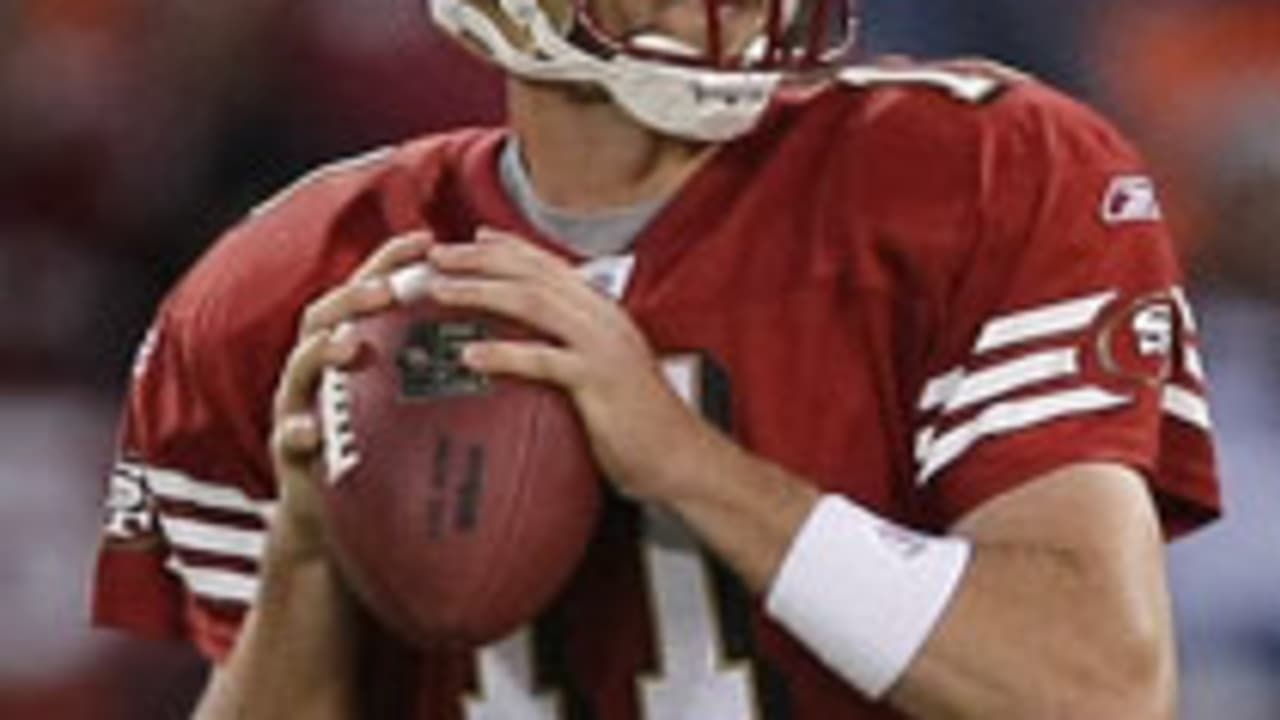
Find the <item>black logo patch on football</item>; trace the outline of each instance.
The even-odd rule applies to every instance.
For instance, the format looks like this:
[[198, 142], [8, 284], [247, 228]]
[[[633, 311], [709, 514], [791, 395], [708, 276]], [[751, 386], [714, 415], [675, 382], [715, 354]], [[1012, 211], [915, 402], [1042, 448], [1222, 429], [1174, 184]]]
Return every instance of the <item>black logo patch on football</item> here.
[[489, 387], [486, 377], [471, 371], [461, 362], [461, 350], [467, 343], [485, 339], [489, 332], [480, 322], [447, 321], [443, 322], [417, 322], [410, 327], [396, 359], [399, 372], [402, 398], [411, 399], [428, 399], [483, 394]]

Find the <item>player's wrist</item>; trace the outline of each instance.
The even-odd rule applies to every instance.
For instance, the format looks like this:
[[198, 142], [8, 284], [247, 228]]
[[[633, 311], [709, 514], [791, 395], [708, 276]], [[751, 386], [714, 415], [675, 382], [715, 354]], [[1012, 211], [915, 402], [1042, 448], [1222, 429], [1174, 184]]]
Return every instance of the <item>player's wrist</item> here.
[[971, 555], [971, 544], [958, 538], [927, 536], [892, 523], [837, 495], [823, 496], [797, 534], [767, 595], [767, 611], [819, 656], [832, 669], [870, 698], [881, 698], [900, 679], [935, 628], [960, 585]]
[[622, 480], [624, 492], [632, 499], [657, 503], [673, 507], [700, 501], [717, 492], [715, 479], [739, 474], [742, 463], [741, 450], [711, 425], [681, 405], [677, 414], [660, 425], [664, 440], [652, 444], [661, 450], [646, 454]]
[[322, 520], [313, 513], [303, 512], [293, 506], [287, 500], [281, 502], [272, 520], [268, 546], [268, 562], [290, 565], [329, 560], [329, 548]]
[[646, 499], [658, 503], [680, 516], [735, 572], [752, 593], [763, 594], [778, 572], [790, 542], [821, 497], [820, 491], [809, 483], [771, 462], [748, 451], [710, 425], [704, 425], [700, 439], [685, 438], [694, 449], [687, 448], [673, 452], [683, 458], [666, 457], [667, 468], [661, 483], [662, 493]]

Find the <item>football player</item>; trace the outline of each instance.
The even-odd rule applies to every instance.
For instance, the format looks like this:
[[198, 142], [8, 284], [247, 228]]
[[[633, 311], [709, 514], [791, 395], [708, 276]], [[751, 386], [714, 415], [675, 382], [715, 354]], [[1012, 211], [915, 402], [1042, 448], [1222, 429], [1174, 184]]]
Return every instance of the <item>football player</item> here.
[[[325, 168], [264, 205], [220, 240], [168, 298], [138, 358], [96, 585], [96, 621], [153, 635], [191, 639], [215, 664], [197, 716], [489, 720], [826, 720], [832, 718], [1171, 718], [1178, 675], [1161, 543], [1215, 518], [1220, 504], [1196, 330], [1152, 183], [1129, 145], [1088, 109], [1031, 80], [979, 63], [846, 65], [851, 13], [841, 0], [429, 0], [433, 20], [510, 75], [508, 126], [429, 137]], [[362, 618], [330, 561], [310, 479], [324, 444], [312, 403], [318, 376], [354, 357], [347, 322], [423, 293], [447, 305], [497, 312], [538, 328], [555, 342], [474, 342], [463, 356], [472, 369], [557, 384], [574, 400], [599, 463], [619, 494], [575, 579], [551, 611], [499, 643], [472, 651], [414, 653]]]

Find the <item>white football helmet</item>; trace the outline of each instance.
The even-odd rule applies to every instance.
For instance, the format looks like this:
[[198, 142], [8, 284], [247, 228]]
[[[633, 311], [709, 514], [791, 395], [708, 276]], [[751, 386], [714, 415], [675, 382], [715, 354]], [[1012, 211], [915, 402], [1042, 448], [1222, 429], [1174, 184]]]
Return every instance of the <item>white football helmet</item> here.
[[587, 0], [426, 0], [433, 22], [511, 73], [531, 80], [593, 84], [604, 89], [615, 102], [641, 123], [664, 134], [700, 141], [725, 141], [754, 128], [780, 82], [837, 65], [846, 56], [853, 43], [852, 0], [763, 0], [765, 5], [758, 31], [741, 50], [732, 55], [722, 47], [721, 8], [733, 0], [700, 0], [706, 7], [706, 50], [698, 49], [677, 38], [648, 31], [622, 38], [614, 37], [595, 21]]

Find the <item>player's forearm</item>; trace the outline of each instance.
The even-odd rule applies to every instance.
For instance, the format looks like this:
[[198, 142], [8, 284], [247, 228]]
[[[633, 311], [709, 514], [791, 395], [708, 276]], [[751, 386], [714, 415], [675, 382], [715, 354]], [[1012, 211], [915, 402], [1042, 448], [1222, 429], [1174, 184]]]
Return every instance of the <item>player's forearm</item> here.
[[1100, 571], [1107, 563], [1073, 550], [977, 544], [965, 576], [945, 614], [890, 695], [891, 702], [918, 718], [988, 718], [992, 717], [1085, 718], [1140, 720], [1172, 717], [1176, 683], [1168, 604], [1160, 597], [1124, 597], [1115, 591], [1117, 583]]
[[241, 720], [300, 717], [334, 720], [352, 718], [354, 630], [352, 604], [331, 560], [309, 543], [303, 542], [287, 528], [274, 528], [263, 567], [263, 580], [259, 597], [227, 662], [215, 670], [195, 717], [199, 720]]
[[[1075, 522], [1108, 539], [1097, 544], [1040, 542], [1030, 539], [1041, 530], [1029, 531], [1026, 538], [969, 533], [969, 560], [939, 616], [887, 697], [892, 703], [917, 718], [1072, 717], [1144, 719], [1171, 716], [1176, 682], [1170, 619], [1156, 524], [1153, 517], [1120, 513], [1110, 521]], [[666, 501], [756, 592], [767, 593], [820, 495], [802, 480], [733, 446], [697, 453], [704, 461], [701, 472], [686, 468], [688, 483]], [[1108, 476], [1091, 477], [1067, 476], [1065, 484], [1123, 484]], [[813, 592], [828, 595], [840, 580], [838, 570]], [[865, 638], [864, 633], [837, 628], [823, 635]], [[858, 553], [834, 547], [835, 555], [854, 556]]]

